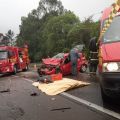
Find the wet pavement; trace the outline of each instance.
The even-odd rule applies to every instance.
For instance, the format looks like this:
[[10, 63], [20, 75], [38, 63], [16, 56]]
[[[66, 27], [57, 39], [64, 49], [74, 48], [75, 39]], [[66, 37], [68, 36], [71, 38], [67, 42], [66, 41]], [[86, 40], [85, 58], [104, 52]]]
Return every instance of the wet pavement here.
[[[31, 81], [28, 79], [37, 80], [37, 74], [34, 72], [27, 72], [25, 73], [18, 73], [17, 76], [11, 76], [9, 75], [0, 77], [0, 92], [1, 90], [0, 94], [0, 120], [69, 120], [98, 120], [118, 120], [102, 112], [92, 109], [87, 106], [86, 106], [81, 103], [77, 102], [62, 95], [52, 96], [48, 96], [38, 90], [37, 88], [33, 87]], [[119, 102], [117, 103], [109, 103], [103, 104], [100, 91], [99, 84], [95, 76], [91, 76], [87, 74], [79, 74], [79, 80], [86, 81], [90, 81], [91, 85], [81, 88], [74, 89], [67, 92], [68, 93], [79, 98], [89, 101], [98, 105], [114, 111], [118, 113], [120, 113]]]

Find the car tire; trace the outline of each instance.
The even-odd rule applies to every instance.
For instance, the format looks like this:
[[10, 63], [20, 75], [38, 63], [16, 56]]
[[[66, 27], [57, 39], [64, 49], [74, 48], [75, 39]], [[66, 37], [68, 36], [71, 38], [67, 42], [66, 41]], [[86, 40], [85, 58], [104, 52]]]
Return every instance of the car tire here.
[[87, 68], [87, 65], [83, 64], [81, 67], [80, 72], [82, 72], [82, 73], [86, 72]]

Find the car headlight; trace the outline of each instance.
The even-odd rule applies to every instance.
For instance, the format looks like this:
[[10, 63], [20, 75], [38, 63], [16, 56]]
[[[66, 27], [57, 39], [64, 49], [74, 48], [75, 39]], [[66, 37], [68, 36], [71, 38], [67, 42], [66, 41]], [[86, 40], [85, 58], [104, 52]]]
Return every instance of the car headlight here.
[[115, 72], [119, 70], [119, 66], [117, 62], [112, 62], [108, 63], [104, 63], [103, 66], [103, 72]]

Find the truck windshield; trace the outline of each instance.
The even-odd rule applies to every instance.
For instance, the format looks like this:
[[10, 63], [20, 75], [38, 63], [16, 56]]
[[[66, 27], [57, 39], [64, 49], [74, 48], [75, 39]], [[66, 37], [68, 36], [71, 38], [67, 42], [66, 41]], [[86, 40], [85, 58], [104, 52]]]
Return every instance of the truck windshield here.
[[115, 17], [109, 28], [104, 35], [103, 40], [103, 42], [115, 42], [120, 41], [120, 16], [116, 16], [118, 17]]
[[6, 51], [0, 51], [0, 60], [3, 60], [8, 58], [8, 52]]

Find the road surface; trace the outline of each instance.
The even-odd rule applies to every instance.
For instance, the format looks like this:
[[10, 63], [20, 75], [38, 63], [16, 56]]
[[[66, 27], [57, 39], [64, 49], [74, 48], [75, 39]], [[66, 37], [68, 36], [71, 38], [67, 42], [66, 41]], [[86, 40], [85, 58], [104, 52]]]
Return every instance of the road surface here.
[[92, 77], [86, 74], [80, 74], [78, 79], [84, 81], [88, 81], [92, 84], [91, 85], [81, 88], [74, 89], [56, 96], [48, 96], [41, 92], [36, 88], [32, 86], [32, 81], [37, 80], [37, 74], [34, 72], [28, 71], [30, 72], [22, 73], [18, 73], [17, 75], [13, 76], [8, 75], [0, 77], [0, 120], [116, 120], [120, 119], [120, 107], [119, 102], [117, 103], [109, 103], [103, 104], [99, 87], [99, 83], [98, 82], [94, 76]]

